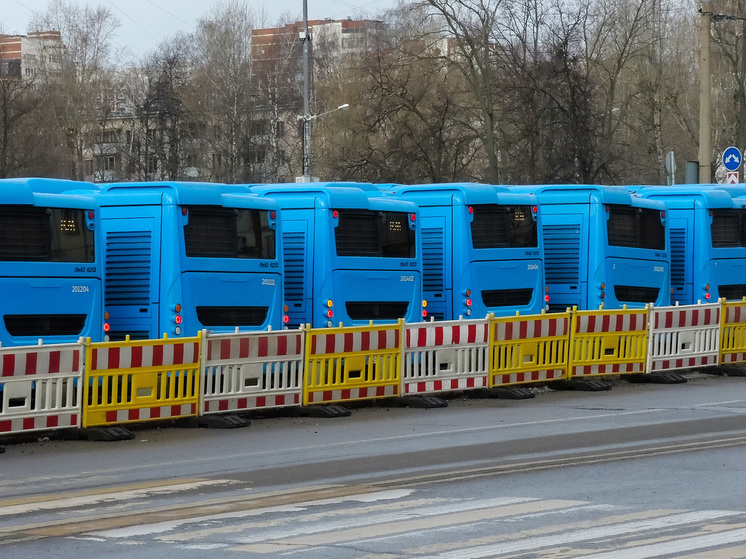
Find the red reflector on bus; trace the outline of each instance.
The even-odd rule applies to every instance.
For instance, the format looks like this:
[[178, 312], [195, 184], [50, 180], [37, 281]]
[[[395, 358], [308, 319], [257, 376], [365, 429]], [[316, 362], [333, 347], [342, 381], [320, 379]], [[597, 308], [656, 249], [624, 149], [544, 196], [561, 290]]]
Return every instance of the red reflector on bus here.
[[283, 320], [283, 321], [285, 324], [289, 323], [289, 317], [288, 315], [284, 315]]
[[181, 324], [182, 322], [182, 317], [180, 315], [176, 315], [174, 319], [175, 323], [177, 324]]
[[103, 331], [108, 333], [110, 330], [110, 324], [108, 323], [104, 323], [103, 328], [105, 330]]

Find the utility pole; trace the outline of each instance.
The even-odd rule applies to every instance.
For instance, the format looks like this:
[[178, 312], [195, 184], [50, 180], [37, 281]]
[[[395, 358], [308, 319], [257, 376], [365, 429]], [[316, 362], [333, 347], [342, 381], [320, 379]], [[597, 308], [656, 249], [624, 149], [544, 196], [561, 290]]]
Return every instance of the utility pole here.
[[311, 157], [310, 153], [311, 145], [310, 91], [309, 53], [311, 38], [308, 25], [308, 11], [307, 0], [303, 0], [303, 19], [304, 29], [301, 33], [301, 39], [303, 43], [303, 77], [304, 81], [303, 90], [303, 175], [305, 182], [311, 182]]
[[703, 0], [700, 9], [701, 16], [700, 39], [700, 91], [699, 150], [698, 154], [699, 166], [699, 184], [706, 184], [712, 182], [712, 176], [711, 161], [712, 157], [711, 142], [711, 90], [710, 57], [711, 30], [712, 12], [709, 0]]

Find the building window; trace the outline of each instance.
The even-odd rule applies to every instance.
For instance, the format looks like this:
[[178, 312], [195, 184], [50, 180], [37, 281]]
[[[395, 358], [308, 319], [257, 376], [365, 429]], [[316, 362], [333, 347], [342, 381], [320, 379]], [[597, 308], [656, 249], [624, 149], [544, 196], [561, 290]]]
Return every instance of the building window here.
[[285, 134], [285, 122], [283, 121], [277, 121], [276, 126], [276, 134], [277, 138], [284, 138]]
[[147, 168], [147, 172], [150, 173], [156, 173], [158, 169], [158, 160], [157, 156], [150, 156], [148, 159]]

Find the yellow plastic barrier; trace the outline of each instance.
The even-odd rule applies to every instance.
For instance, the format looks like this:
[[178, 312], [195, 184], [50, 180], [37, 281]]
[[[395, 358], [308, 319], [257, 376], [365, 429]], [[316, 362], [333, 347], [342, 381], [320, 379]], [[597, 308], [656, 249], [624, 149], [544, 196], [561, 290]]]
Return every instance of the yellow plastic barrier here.
[[570, 342], [570, 334], [571, 312], [492, 318], [490, 327], [491, 353], [490, 387], [565, 379], [569, 377], [568, 347]]
[[83, 427], [107, 425], [191, 416], [197, 415], [199, 400], [199, 381], [201, 334], [193, 338], [150, 340], [96, 343], [88, 345], [86, 353], [83, 411]]
[[305, 405], [397, 396], [399, 392], [402, 337], [403, 326], [401, 319], [397, 324], [360, 327], [341, 327], [308, 330], [306, 342], [305, 372], [303, 401]]
[[721, 365], [737, 364], [746, 362], [746, 297], [740, 301], [728, 302], [724, 302], [721, 314], [721, 339], [719, 361]]
[[649, 308], [635, 309], [584, 311], [573, 310], [570, 358], [570, 377], [579, 377], [644, 373], [647, 359], [648, 343], [648, 320]]

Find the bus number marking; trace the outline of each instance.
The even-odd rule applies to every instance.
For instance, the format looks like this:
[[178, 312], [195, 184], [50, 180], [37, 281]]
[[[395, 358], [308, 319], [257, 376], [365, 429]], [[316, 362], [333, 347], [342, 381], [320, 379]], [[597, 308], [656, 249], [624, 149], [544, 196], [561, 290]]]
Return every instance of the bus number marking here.
[[414, 276], [408, 276], [402, 275], [400, 281], [403, 282], [414, 282]]
[[262, 281], [262, 285], [267, 285], [272, 286], [276, 285], [276, 281], [275, 279], [267, 278], [263, 278]]
[[537, 264], [528, 264], [527, 267], [528, 270], [539, 270], [539, 265]]
[[660, 266], [654, 266], [654, 272], [664, 272], [664, 267]]
[[84, 285], [73, 285], [72, 288], [72, 292], [75, 293], [88, 293], [89, 291], [89, 287]]

